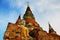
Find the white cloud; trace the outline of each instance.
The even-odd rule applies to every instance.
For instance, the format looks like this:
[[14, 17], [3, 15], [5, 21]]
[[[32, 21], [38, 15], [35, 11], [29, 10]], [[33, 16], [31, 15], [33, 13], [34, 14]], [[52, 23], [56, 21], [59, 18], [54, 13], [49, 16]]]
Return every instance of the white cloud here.
[[[60, 9], [60, 5], [57, 1], [56, 3], [56, 0], [39, 0], [41, 1], [38, 0], [32, 4], [32, 6], [36, 8], [39, 12], [42, 12], [46, 10], [54, 10], [58, 8], [59, 9]], [[35, 6], [33, 6], [33, 5], [34, 5]]]

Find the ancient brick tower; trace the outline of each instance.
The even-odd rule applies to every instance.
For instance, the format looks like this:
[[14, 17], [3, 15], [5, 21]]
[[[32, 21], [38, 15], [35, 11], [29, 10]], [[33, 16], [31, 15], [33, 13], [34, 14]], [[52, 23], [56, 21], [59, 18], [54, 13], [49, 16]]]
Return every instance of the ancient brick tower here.
[[49, 23], [49, 33], [48, 33], [42, 29], [38, 23], [37, 23], [33, 14], [29, 6], [30, 5], [28, 5], [25, 13], [22, 20], [20, 17], [20, 14], [19, 16], [16, 22], [17, 23], [11, 23], [9, 22], [6, 30], [4, 34], [4, 40], [60, 40], [60, 36], [58, 35], [57, 34], [53, 29]]

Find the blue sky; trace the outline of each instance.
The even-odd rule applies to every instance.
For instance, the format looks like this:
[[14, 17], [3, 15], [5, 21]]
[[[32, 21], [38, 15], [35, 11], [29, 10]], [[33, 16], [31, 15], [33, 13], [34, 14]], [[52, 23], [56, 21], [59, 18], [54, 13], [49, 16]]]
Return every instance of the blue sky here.
[[19, 14], [21, 15], [21, 18], [24, 14], [27, 6], [27, 2], [29, 1], [30, 7], [34, 15], [36, 20], [44, 30], [48, 32], [49, 28], [48, 30], [49, 26], [48, 28], [48, 22], [50, 22], [50, 23], [55, 31], [56, 31], [59, 36], [60, 34], [60, 30], [59, 32], [60, 26], [60, 0], [0, 0], [0, 40], [3, 40], [3, 36], [5, 31], [8, 24], [8, 22], [10, 22], [15, 23], [17, 19]]

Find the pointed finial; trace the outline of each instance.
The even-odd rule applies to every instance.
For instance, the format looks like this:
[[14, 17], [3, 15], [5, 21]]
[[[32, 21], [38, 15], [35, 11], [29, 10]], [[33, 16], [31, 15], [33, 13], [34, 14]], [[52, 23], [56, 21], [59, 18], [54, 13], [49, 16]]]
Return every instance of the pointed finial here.
[[20, 24], [21, 19], [20, 15], [20, 13], [16, 22], [16, 25]]
[[18, 18], [19, 20], [20, 18], [20, 14]]
[[48, 21], [49, 29], [49, 30], [52, 29], [52, 28], [49, 22]]
[[51, 27], [50, 22], [48, 22], [49, 27]]
[[52, 34], [56, 34], [56, 32], [52, 27], [48, 21], [49, 29], [49, 33]]
[[50, 24], [50, 22], [47, 23]]
[[19, 16], [21, 20], [21, 13], [19, 13]]
[[28, 0], [27, 5], [29, 8], [29, 2]]

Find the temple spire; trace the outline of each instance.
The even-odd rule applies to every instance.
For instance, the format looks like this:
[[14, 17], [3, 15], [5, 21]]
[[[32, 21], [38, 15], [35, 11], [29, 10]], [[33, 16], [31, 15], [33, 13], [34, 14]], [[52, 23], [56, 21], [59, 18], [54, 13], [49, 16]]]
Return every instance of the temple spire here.
[[17, 21], [16, 22], [17, 25], [20, 24], [21, 18], [19, 14]]
[[18, 19], [19, 21], [21, 18], [19, 14]]
[[28, 1], [27, 6], [27, 8], [25, 13], [23, 17], [23, 19], [32, 18], [30, 19], [35, 19], [33, 14], [30, 8], [29, 3]]
[[52, 34], [56, 34], [56, 30], [55, 32], [54, 30], [50, 24], [51, 23], [48, 23], [49, 27], [49, 33]]

